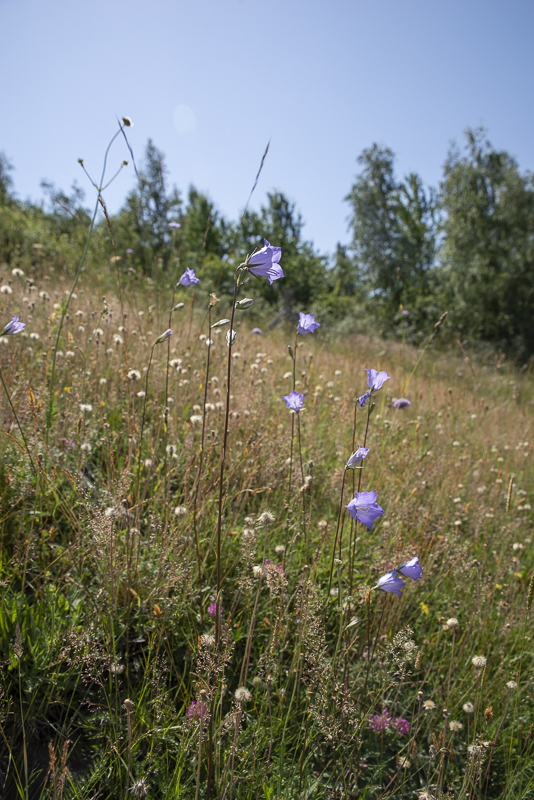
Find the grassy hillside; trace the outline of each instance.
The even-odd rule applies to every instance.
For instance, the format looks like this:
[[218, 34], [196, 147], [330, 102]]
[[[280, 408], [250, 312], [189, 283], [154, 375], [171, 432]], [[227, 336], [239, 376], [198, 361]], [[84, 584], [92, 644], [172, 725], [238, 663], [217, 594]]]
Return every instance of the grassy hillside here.
[[[325, 325], [312, 334], [295, 336], [295, 328], [252, 334], [246, 311], [237, 311], [232, 352], [228, 442], [220, 497], [227, 377], [226, 325], [210, 330], [209, 324], [231, 316], [231, 299], [226, 296], [208, 312], [209, 299], [201, 286], [177, 289], [174, 296], [139, 288], [104, 298], [84, 274], [73, 296], [55, 349], [62, 304], [71, 287], [41, 277], [34, 283], [3, 270], [0, 304], [6, 324], [16, 312], [27, 325], [21, 334], [0, 337], [0, 363], [5, 390], [1, 398], [1, 534], [0, 632], [2, 644], [0, 735], [0, 778], [5, 798], [348, 798], [531, 798], [534, 791], [532, 665], [532, 467], [534, 383], [529, 368], [514, 372], [501, 358], [484, 365], [435, 349], [440, 331], [423, 354], [405, 345], [359, 337], [334, 340]], [[369, 530], [341, 510], [358, 489], [375, 492], [383, 513]], [[373, 588], [384, 574], [417, 555], [424, 570], [420, 581], [406, 577], [401, 597]], [[356, 401], [367, 388], [366, 367], [386, 371], [391, 377], [362, 409]], [[293, 390], [293, 363], [287, 345], [294, 347], [296, 391], [305, 394], [303, 411], [291, 415], [282, 398]], [[350, 454], [363, 442], [371, 449], [360, 470], [344, 470]], [[392, 400], [405, 397], [412, 405], [395, 410]], [[173, 336], [153, 344], [169, 326]], [[217, 614], [217, 569], [222, 616]]]

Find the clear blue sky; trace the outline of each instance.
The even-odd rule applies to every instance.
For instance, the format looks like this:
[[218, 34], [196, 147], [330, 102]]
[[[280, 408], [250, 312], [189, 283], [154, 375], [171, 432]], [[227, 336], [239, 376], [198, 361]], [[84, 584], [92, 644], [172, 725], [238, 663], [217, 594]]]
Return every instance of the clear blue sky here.
[[[138, 160], [149, 137], [164, 151], [172, 180], [184, 193], [190, 183], [209, 193], [224, 214], [234, 219], [245, 204], [266, 143], [271, 138], [271, 149], [252, 205], [258, 208], [268, 189], [279, 188], [296, 201], [306, 223], [304, 234], [324, 252], [332, 252], [337, 241], [348, 241], [345, 197], [357, 168], [355, 157], [374, 141], [388, 145], [397, 153], [399, 174], [417, 170], [426, 182], [437, 186], [450, 140], [460, 140], [465, 126], [485, 125], [495, 146], [508, 150], [525, 170], [534, 168], [533, 104], [534, 54], [534, 0], [149, 0], [0, 0], [1, 49], [0, 147], [13, 162], [15, 187], [20, 198], [41, 198], [40, 180], [45, 177], [67, 190], [75, 178], [86, 187], [77, 159], [82, 156], [91, 172], [99, 175], [104, 149], [115, 128], [116, 115], [129, 115], [135, 123], [130, 136]], [[130, 166], [106, 195], [110, 208], [116, 211], [134, 180]], [[127, 154], [121, 145], [112, 152], [111, 166], [118, 165]]]

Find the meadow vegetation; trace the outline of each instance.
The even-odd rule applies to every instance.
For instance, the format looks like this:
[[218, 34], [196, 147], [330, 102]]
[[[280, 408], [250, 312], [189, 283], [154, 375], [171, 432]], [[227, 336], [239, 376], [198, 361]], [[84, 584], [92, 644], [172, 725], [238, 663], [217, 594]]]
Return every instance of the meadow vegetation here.
[[[519, 369], [499, 352], [483, 358], [441, 346], [440, 311], [421, 346], [356, 332], [340, 336], [317, 314], [321, 327], [304, 335], [289, 312], [280, 326], [268, 329], [265, 303], [235, 309], [234, 302], [268, 289], [266, 277], [251, 274], [246, 250], [238, 256], [249, 268], [235, 271], [235, 295], [198, 259], [199, 284], [181, 285], [172, 272], [160, 278], [120, 268], [100, 230], [75, 281], [50, 257], [0, 266], [0, 306], [5, 324], [17, 313], [26, 329], [0, 337], [1, 399], [0, 633], [2, 644], [0, 735], [0, 780], [5, 798], [284, 798], [457, 798], [530, 798], [534, 789], [532, 635], [532, 467], [534, 383], [530, 363]], [[369, 528], [346, 512], [354, 493], [375, 491], [383, 512]], [[424, 572], [418, 581], [406, 576], [398, 596], [376, 585], [384, 575], [417, 556]], [[390, 378], [362, 404], [369, 369], [386, 370]], [[358, 445], [370, 448], [359, 469], [345, 468]], [[303, 408], [292, 414], [284, 400], [293, 391], [303, 396]]]

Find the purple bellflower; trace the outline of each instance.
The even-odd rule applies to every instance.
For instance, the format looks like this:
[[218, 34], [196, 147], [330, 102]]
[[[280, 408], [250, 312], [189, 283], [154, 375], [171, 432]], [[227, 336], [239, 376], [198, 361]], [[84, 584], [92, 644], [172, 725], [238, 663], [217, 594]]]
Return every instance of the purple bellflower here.
[[416, 556], [408, 561], [401, 564], [398, 570], [404, 575], [413, 579], [413, 580], [417, 580], [422, 577], [423, 566], [419, 564], [418, 556]]
[[134, 254], [134, 250], [132, 248], [128, 248], [127, 247], [126, 252], [128, 255], [132, 255]]
[[3, 331], [0, 335], [13, 335], [21, 332], [26, 328], [26, 324], [19, 321], [19, 316], [15, 315], [4, 327]]
[[303, 403], [305, 394], [300, 394], [294, 390], [288, 395], [283, 397], [286, 403], [287, 408], [294, 412], [300, 412], [303, 408]]
[[381, 371], [379, 372], [372, 368], [364, 370], [368, 373], [368, 387], [371, 392], [380, 390], [386, 381], [390, 379], [386, 371]]
[[265, 238], [264, 240], [265, 246], [251, 257], [248, 263], [248, 268], [251, 273], [258, 277], [267, 277], [271, 285], [274, 280], [283, 278], [284, 274], [279, 264], [281, 256], [281, 248], [272, 246]]
[[259, 328], [255, 327], [257, 328], [253, 328], [251, 332], [253, 334], [259, 335], [263, 335], [263, 331]]
[[370, 451], [370, 448], [361, 447], [358, 445], [356, 450], [350, 457], [347, 463], [346, 467], [350, 469], [355, 469], [363, 460], [367, 456]]
[[167, 227], [173, 229], [177, 229], [181, 228], [181, 224], [174, 221], [170, 221], [172, 222], [169, 222]]
[[371, 531], [374, 521], [385, 512], [376, 502], [377, 495], [376, 490], [369, 492], [356, 492], [354, 498], [348, 503], [347, 508], [351, 516], [357, 521], [365, 525]]
[[397, 576], [397, 570], [393, 569], [380, 578], [375, 588], [379, 588], [383, 592], [395, 593], [399, 597], [401, 597], [401, 591], [405, 584], [403, 580]]
[[195, 270], [188, 268], [186, 268], [185, 273], [181, 276], [179, 280], [179, 284], [185, 287], [196, 284], [201, 280], [195, 276]]
[[358, 398], [358, 402], [361, 409], [363, 407], [368, 399], [371, 395], [371, 391], [366, 391], [363, 395]]
[[404, 398], [398, 398], [394, 400], [393, 399], [392, 406], [396, 409], [402, 409], [411, 406], [411, 402], [408, 399]]
[[320, 323], [316, 322], [313, 314], [306, 314], [302, 312], [299, 312], [299, 321], [297, 326], [297, 330], [299, 334], [305, 334], [314, 332], [319, 326], [320, 328]]

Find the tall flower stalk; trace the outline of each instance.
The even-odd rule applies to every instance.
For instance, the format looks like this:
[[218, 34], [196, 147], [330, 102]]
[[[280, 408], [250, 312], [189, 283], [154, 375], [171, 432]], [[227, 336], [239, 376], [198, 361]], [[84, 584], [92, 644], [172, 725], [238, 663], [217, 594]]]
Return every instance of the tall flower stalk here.
[[[267, 277], [271, 285], [274, 280], [284, 277], [282, 269], [279, 264], [282, 248], [271, 246], [268, 241], [264, 240], [265, 247], [254, 253], [238, 266], [234, 274], [234, 285], [230, 328], [226, 336], [228, 349], [225, 419], [220, 461], [216, 555], [216, 582], [215, 621], [215, 653], [218, 654], [220, 636], [222, 603], [221, 590], [221, 559], [222, 519], [224, 495], [224, 474], [227, 450], [231, 387], [232, 348], [236, 338], [234, 327], [235, 312], [238, 307], [247, 308], [251, 303], [244, 299], [239, 307], [237, 299], [238, 291], [249, 273], [259, 277]], [[215, 707], [215, 693], [212, 694], [209, 730], [208, 761], [208, 780], [206, 792], [206, 800], [210, 800], [211, 796], [213, 741], [213, 719]]]
[[[315, 319], [313, 314], [306, 314], [303, 312], [299, 312], [299, 321], [297, 325], [295, 336], [294, 346], [288, 345], [288, 351], [293, 363], [293, 377], [292, 394], [296, 394], [296, 366], [297, 358], [298, 336], [299, 334], [303, 335], [314, 332], [320, 325]], [[293, 415], [292, 421], [291, 432], [290, 456], [288, 486], [288, 503], [290, 498], [291, 492], [292, 475], [294, 440], [294, 435], [295, 419]], [[298, 422], [299, 457], [300, 459], [302, 483], [304, 483], [304, 477], [300, 437], [300, 420]]]
[[[24, 433], [7, 387], [4, 380], [2, 373], [0, 369], [0, 379], [6, 396], [20, 433], [34, 473], [37, 480], [39, 474], [36, 467]], [[15, 335], [25, 330], [26, 324], [19, 321], [19, 315], [15, 315], [10, 322], [5, 325], [3, 330], [0, 334], [0, 336]]]
[[104, 207], [102, 193], [115, 179], [127, 162], [122, 162], [121, 166], [108, 183], [104, 185], [108, 157], [111, 147], [116, 139], [123, 131], [123, 125], [132, 126], [130, 118], [123, 118], [122, 122], [119, 122], [119, 129], [110, 140], [105, 152], [102, 173], [99, 186], [92, 180], [84, 167], [83, 160], [79, 159], [82, 168], [97, 191], [97, 195], [85, 245], [68, 297], [62, 304], [58, 328], [52, 358], [52, 365], [49, 390], [49, 398], [46, 419], [45, 442], [48, 449], [49, 436], [52, 420], [56, 366], [56, 358], [63, 326], [71, 300], [79, 280], [86, 259], [93, 233], [96, 217], [100, 206]]
[[[157, 345], [169, 339], [173, 332], [171, 329], [168, 329], [158, 337], [152, 346], [150, 353], [145, 382], [145, 391], [143, 399], [143, 404], [142, 417], [137, 457], [138, 457], [137, 479], [136, 488], [136, 501], [139, 502], [140, 479], [142, 460], [142, 448], [143, 438], [146, 416], [146, 409], [148, 394], [148, 388], [150, 371], [152, 363], [154, 350]], [[139, 508], [139, 514], [142, 512]]]
[[[212, 341], [210, 337], [211, 335], [211, 315], [212, 309], [219, 300], [212, 292], [208, 308], [208, 337], [206, 340], [208, 350], [206, 362], [206, 371], [204, 385], [203, 408], [201, 438], [199, 453], [199, 459], [197, 475], [194, 487], [193, 506], [193, 526], [198, 572], [199, 587], [201, 587], [202, 569], [197, 526], [198, 498], [203, 466], [205, 440], [206, 414], [207, 394], [210, 370], [210, 362]], [[204, 612], [201, 592], [200, 603], [200, 629], [203, 630], [203, 614]]]

